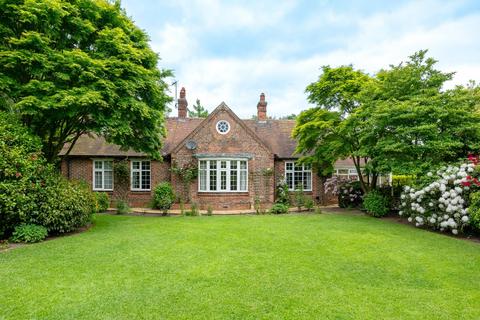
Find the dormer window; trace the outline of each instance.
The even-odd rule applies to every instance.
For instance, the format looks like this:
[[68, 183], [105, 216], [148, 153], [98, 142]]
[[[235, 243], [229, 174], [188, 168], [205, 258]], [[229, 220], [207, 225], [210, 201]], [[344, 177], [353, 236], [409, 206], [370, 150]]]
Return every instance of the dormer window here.
[[225, 134], [229, 132], [230, 128], [230, 124], [226, 121], [224, 120], [220, 120], [222, 121], [218, 121], [216, 126], [217, 132], [221, 134]]

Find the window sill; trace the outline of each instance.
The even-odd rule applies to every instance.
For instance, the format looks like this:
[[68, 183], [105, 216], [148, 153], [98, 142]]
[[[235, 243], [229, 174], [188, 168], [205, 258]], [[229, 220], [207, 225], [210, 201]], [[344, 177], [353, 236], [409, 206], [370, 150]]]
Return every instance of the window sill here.
[[246, 191], [223, 191], [219, 192], [211, 191], [198, 191], [198, 195], [201, 196], [212, 196], [227, 195], [244, 196], [248, 196], [250, 192]]

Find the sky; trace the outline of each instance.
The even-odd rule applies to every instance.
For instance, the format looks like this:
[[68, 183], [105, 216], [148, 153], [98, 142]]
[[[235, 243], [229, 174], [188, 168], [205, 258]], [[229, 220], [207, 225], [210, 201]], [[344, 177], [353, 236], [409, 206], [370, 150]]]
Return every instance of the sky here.
[[[160, 55], [159, 68], [173, 70], [175, 76], [167, 82], [178, 81], [178, 91], [185, 86], [189, 107], [199, 98], [203, 106], [212, 111], [223, 101], [242, 118], [249, 118], [256, 113], [256, 106], [261, 92], [265, 93], [268, 104], [267, 114], [277, 117], [299, 112], [310, 107], [305, 90], [306, 86], [319, 78], [322, 65], [338, 66], [351, 64], [356, 68], [372, 74], [381, 69], [408, 59], [415, 51], [428, 48], [430, 56], [438, 60], [438, 68], [446, 72], [456, 72], [454, 79], [446, 84], [446, 88], [466, 83], [471, 79], [480, 82], [480, 0], [453, 1], [437, 0], [415, 1], [287, 1], [240, 1], [192, 0], [163, 1], [157, 0], [122, 0], [122, 6], [139, 27], [145, 30], [151, 38], [151, 47]], [[172, 85], [170, 94], [174, 96], [175, 89]]]

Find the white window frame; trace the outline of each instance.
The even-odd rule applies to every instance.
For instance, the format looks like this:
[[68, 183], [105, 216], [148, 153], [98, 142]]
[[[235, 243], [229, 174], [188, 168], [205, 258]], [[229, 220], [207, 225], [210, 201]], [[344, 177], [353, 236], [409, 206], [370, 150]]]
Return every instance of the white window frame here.
[[[294, 191], [296, 190], [296, 186], [294, 185], [295, 181], [295, 161], [286, 161], [285, 164], [285, 179], [287, 179], [287, 173], [291, 173], [292, 175], [292, 187], [289, 186], [289, 191]], [[310, 173], [310, 179], [309, 184], [310, 188], [308, 189], [303, 189], [303, 191], [310, 192], [312, 191], [313, 185], [313, 173], [310, 165], [310, 169], [305, 169], [305, 164], [301, 164], [302, 168], [302, 171], [296, 171], [298, 172], [302, 172], [302, 183], [304, 178], [304, 173]], [[288, 164], [292, 164], [292, 169], [287, 169]]]
[[[151, 161], [147, 159], [136, 159], [134, 160], [130, 160], [130, 187], [131, 191], [151, 191], [152, 179], [152, 174]], [[149, 188], [142, 188], [142, 172], [147, 171], [142, 169], [142, 163], [144, 162], [148, 162], [149, 164], [149, 171], [148, 169], [149, 175]], [[133, 185], [133, 178], [134, 172], [138, 172], [139, 174], [139, 188], [134, 188]], [[135, 169], [133, 168], [134, 164], [134, 162], [139, 162], [139, 169]]]
[[[105, 158], [98, 158], [96, 159], [92, 159], [92, 190], [95, 191], [113, 191], [114, 187], [114, 182], [113, 165], [114, 167], [113, 159]], [[111, 170], [112, 174], [112, 187], [110, 188], [105, 188], [105, 172], [106, 172]], [[102, 179], [101, 183], [102, 187], [98, 188], [96, 186], [96, 172], [101, 172], [102, 174]], [[104, 163], [108, 161], [112, 163], [111, 169], [105, 169], [105, 167]], [[102, 164], [102, 168], [98, 169], [96, 167], [96, 162], [101, 162]]]
[[[248, 169], [249, 168], [248, 159], [242, 158], [203, 158], [198, 160], [199, 175], [198, 176], [198, 193], [244, 193], [248, 192], [249, 188], [249, 184]], [[237, 161], [237, 166], [236, 170], [237, 174], [237, 190], [231, 190], [231, 161]], [[210, 172], [214, 170], [216, 173], [216, 190], [210, 190]], [[226, 171], [226, 190], [220, 190], [221, 186], [221, 171]], [[205, 184], [206, 188], [205, 190], [201, 190], [201, 174], [200, 170], [205, 170], [206, 178]], [[241, 171], [245, 172], [245, 190], [240, 190], [241, 180]], [[210, 162], [215, 160], [216, 164], [216, 168], [212, 170], [210, 168]], [[206, 161], [206, 169], [201, 169], [201, 161]], [[242, 161], [246, 163], [246, 169], [241, 169], [240, 162]], [[221, 169], [221, 162], [226, 161], [226, 168]]]
[[[356, 169], [357, 168], [345, 167], [337, 167], [339, 168], [335, 168], [335, 175], [339, 177], [343, 177], [348, 179], [349, 180], [353, 180], [353, 178], [357, 180], [359, 179], [359, 175]], [[340, 173], [339, 174], [340, 170], [347, 170], [348, 173]]]
[[[224, 120], [219, 120], [216, 124], [215, 126], [218, 133], [224, 135], [228, 133], [230, 131], [231, 127], [230, 123], [228, 121]], [[224, 132], [220, 131], [219, 128], [220, 123], [225, 123], [227, 126], [227, 130]]]

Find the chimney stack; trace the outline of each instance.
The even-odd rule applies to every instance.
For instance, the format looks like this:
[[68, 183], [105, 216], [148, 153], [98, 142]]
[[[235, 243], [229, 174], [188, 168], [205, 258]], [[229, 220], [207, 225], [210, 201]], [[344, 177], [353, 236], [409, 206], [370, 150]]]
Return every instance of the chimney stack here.
[[266, 106], [267, 108], [267, 103], [265, 100], [265, 94], [263, 93], [260, 94], [260, 99], [257, 105], [257, 120], [260, 121], [266, 121], [267, 119], [267, 111]]
[[186, 92], [184, 87], [182, 87], [180, 91], [180, 97], [178, 100], [178, 118], [186, 118], [187, 116], [187, 109], [188, 103], [186, 99]]

